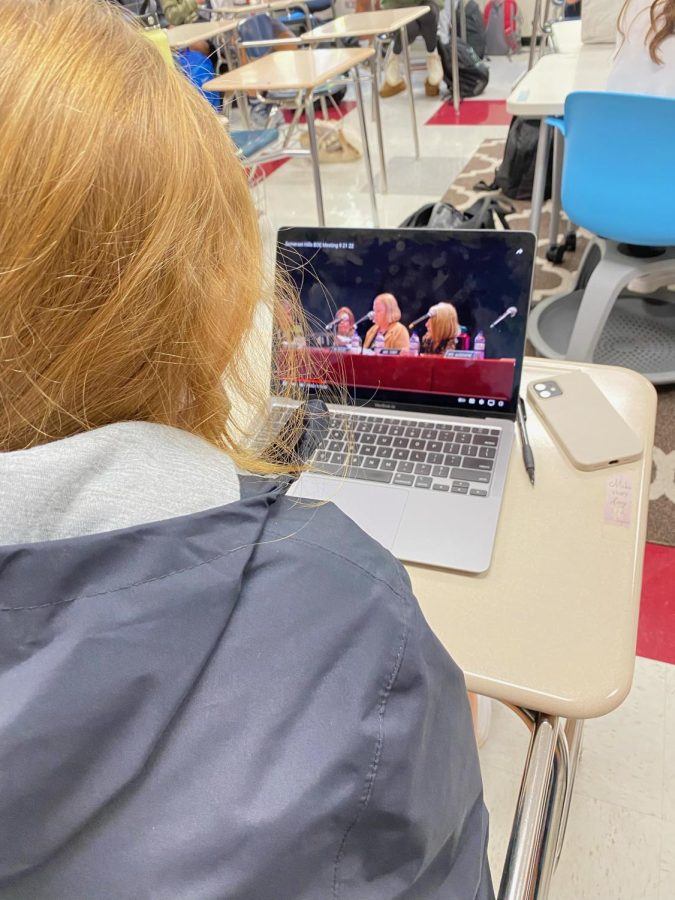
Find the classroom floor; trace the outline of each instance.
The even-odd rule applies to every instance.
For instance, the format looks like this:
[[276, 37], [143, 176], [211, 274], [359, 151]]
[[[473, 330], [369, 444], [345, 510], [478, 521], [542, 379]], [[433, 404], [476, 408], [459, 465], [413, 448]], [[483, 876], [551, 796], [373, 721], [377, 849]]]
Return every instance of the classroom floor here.
[[[673, 651], [675, 644], [675, 548], [657, 548], [648, 554], [645, 582], [647, 597], [638, 648], [645, 658], [637, 658], [633, 690], [624, 704], [612, 715], [587, 723], [564, 851], [551, 888], [551, 900], [673, 900], [675, 894], [675, 670]], [[421, 160], [414, 160], [406, 93], [382, 101], [383, 128], [387, 148], [390, 194], [377, 194], [381, 226], [395, 226], [423, 203], [438, 200], [484, 139], [506, 136], [508, 119], [502, 102], [527, 63], [523, 54], [512, 62], [500, 57], [491, 62], [491, 83], [481, 99], [463, 104], [459, 125], [455, 125], [452, 110], [439, 99], [423, 96], [424, 71], [415, 71], [417, 116], [420, 130]], [[491, 815], [490, 857], [496, 889], [499, 881], [529, 735], [512, 713], [494, 703], [491, 734], [481, 753], [486, 799]], [[257, 186], [256, 195], [274, 225], [317, 224], [310, 164], [305, 158], [289, 160]], [[362, 161], [321, 167], [327, 225], [368, 226], [372, 224]], [[358, 120], [353, 109], [345, 117], [345, 126], [358, 138]], [[373, 168], [377, 171], [375, 135], [372, 130]], [[669, 603], [672, 631], [665, 631]]]

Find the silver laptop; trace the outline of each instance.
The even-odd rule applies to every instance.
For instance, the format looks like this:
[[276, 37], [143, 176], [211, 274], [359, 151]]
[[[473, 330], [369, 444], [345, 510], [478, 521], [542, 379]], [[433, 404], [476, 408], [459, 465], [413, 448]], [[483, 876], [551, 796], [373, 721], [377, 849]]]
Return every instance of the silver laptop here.
[[295, 282], [310, 325], [308, 333], [287, 351], [300, 354], [300, 375], [311, 365], [306, 378], [320, 397], [344, 396], [345, 403], [330, 404], [330, 432], [314, 455], [312, 471], [302, 475], [288, 493], [305, 498], [329, 499], [401, 560], [480, 573], [490, 566], [514, 432], [535, 256], [535, 238], [531, 233], [503, 231], [440, 231], [417, 229], [292, 228], [279, 229], [277, 260]]

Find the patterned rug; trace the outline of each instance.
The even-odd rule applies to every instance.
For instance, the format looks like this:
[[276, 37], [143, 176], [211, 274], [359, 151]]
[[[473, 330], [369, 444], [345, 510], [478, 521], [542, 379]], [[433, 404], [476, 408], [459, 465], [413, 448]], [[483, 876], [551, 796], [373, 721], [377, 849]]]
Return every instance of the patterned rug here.
[[[675, 385], [658, 389], [658, 402], [647, 541], [675, 547]], [[566, 253], [562, 265], [554, 265], [546, 260], [548, 245], [548, 229], [550, 221], [550, 201], [544, 204], [536, 264], [533, 300], [535, 303], [544, 298], [573, 289], [576, 272], [591, 235], [580, 229], [577, 235], [577, 250], [573, 253]], [[478, 181], [492, 182], [495, 170], [502, 159], [505, 141], [501, 139], [484, 140], [475, 154], [445, 193], [443, 200], [463, 209], [485, 194], [474, 190], [474, 186]], [[510, 203], [516, 208], [516, 212], [507, 218], [512, 229], [527, 229], [529, 225], [530, 201], [514, 201], [501, 197], [500, 192], [492, 192], [492, 196]], [[526, 351], [531, 355], [537, 355], [529, 344]], [[567, 226], [563, 215], [562, 229]]]

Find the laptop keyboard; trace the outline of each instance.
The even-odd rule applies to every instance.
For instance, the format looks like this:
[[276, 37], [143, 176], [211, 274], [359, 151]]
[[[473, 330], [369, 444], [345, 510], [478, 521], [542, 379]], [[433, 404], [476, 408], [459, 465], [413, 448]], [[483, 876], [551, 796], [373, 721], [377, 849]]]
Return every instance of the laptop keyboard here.
[[331, 413], [329, 432], [313, 457], [313, 470], [319, 473], [421, 489], [483, 497], [488, 494], [501, 433], [499, 428], [390, 418], [375, 416]]

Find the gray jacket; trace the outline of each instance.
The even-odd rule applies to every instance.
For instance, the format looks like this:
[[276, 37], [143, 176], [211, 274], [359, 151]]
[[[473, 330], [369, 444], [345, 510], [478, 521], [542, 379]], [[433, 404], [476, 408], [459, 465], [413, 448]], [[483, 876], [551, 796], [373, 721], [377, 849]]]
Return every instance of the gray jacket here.
[[487, 817], [463, 678], [424, 621], [403, 568], [332, 505], [310, 507], [284, 497], [275, 485], [260, 480], [248, 483], [240, 499], [216, 508], [97, 533], [0, 547], [0, 899], [5, 900], [317, 900], [341, 898], [359, 900], [488, 900], [493, 897], [486, 857]]

